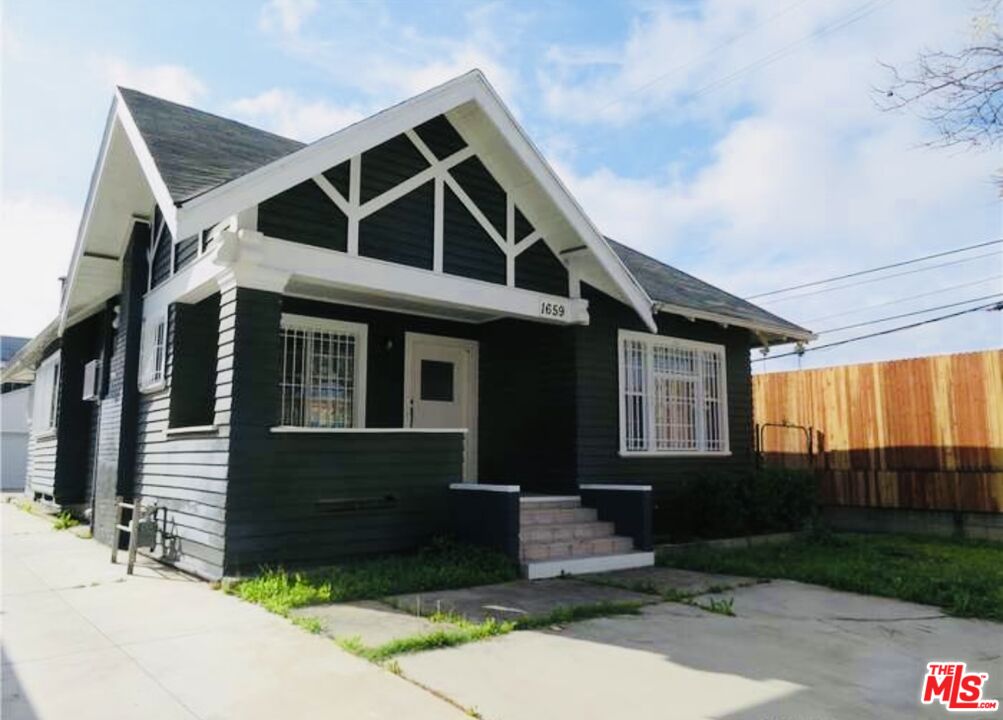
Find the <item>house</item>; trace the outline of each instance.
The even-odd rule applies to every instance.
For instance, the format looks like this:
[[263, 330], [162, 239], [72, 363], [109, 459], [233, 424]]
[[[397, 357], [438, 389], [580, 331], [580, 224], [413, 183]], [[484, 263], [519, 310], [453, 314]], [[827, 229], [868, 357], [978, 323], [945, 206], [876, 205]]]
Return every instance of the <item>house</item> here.
[[[5, 492], [24, 490], [25, 484], [28, 441], [28, 413], [30, 393], [30, 387], [24, 383], [4, 383], [0, 387], [0, 488]], [[0, 374], [13, 356], [28, 342], [29, 338], [6, 336], [0, 336]]]
[[752, 462], [750, 346], [812, 337], [807, 330], [602, 236], [565, 188], [479, 71], [471, 72], [308, 145], [121, 87], [112, 104], [56, 322], [19, 354], [16, 371], [36, 376], [29, 483], [34, 496], [62, 506], [92, 507], [95, 537], [111, 542], [115, 496], [138, 497], [157, 508], [160, 557], [211, 579], [269, 563], [317, 563], [339, 556], [399, 550], [457, 526], [464, 536], [503, 547], [537, 575], [651, 563], [651, 523], [658, 531], [660, 491], [687, 473], [709, 467], [743, 467]]

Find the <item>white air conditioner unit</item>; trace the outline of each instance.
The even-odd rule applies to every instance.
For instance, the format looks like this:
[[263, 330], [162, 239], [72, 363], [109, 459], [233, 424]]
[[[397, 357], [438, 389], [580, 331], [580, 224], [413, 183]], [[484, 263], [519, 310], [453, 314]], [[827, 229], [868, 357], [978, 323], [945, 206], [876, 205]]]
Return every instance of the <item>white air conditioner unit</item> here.
[[100, 396], [101, 386], [101, 361], [97, 358], [85, 364], [84, 368], [83, 387], [82, 399], [86, 401], [98, 400]]

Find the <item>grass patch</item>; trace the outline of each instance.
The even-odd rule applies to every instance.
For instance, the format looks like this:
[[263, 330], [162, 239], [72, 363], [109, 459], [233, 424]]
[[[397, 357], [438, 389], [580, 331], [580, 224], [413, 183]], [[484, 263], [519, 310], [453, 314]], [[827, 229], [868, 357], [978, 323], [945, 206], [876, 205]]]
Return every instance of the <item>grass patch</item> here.
[[693, 605], [710, 612], [731, 617], [735, 617], [734, 608], [734, 597], [722, 598], [715, 598], [711, 597], [706, 604], [692, 601]]
[[414, 553], [361, 559], [301, 572], [290, 572], [280, 568], [265, 568], [260, 575], [225, 586], [223, 590], [285, 616], [292, 609], [312, 605], [376, 598], [405, 593], [468, 587], [509, 581], [518, 578], [517, 567], [504, 555], [479, 547], [439, 542]]
[[373, 662], [380, 663], [400, 655], [456, 646], [506, 634], [515, 629], [515, 623], [490, 618], [480, 623], [474, 623], [460, 619], [452, 626], [393, 640], [375, 647], [365, 646], [358, 637], [339, 639], [337, 642], [343, 649]]
[[294, 624], [312, 634], [321, 634], [325, 629], [322, 621], [314, 617], [302, 616], [304, 617], [291, 617], [290, 619]]
[[358, 656], [376, 663], [384, 663], [384, 667], [393, 672], [393, 659], [397, 656], [462, 645], [508, 634], [517, 630], [528, 630], [565, 624], [601, 617], [620, 615], [637, 614], [646, 603], [634, 601], [630, 602], [605, 602], [579, 606], [560, 607], [545, 615], [506, 621], [488, 618], [478, 624], [463, 617], [448, 613], [436, 613], [428, 617], [431, 621], [444, 624], [443, 628], [402, 638], [395, 639], [375, 647], [366, 646], [358, 637], [340, 638], [336, 641], [341, 648]]
[[742, 575], [763, 578], [785, 578], [822, 585], [837, 589], [939, 606], [950, 615], [1003, 621], [1003, 544], [981, 541], [893, 535], [829, 534], [799, 538], [788, 544], [766, 545], [737, 549], [698, 547], [657, 553], [657, 564], [700, 571]]
[[515, 629], [526, 630], [567, 624], [602, 617], [629, 615], [637, 615], [644, 606], [651, 603], [641, 601], [606, 601], [584, 605], [558, 607], [544, 615], [527, 617], [514, 621]]
[[72, 516], [69, 512], [63, 511], [57, 515], [53, 523], [53, 528], [58, 531], [69, 529], [77, 526], [80, 524], [78, 520]]

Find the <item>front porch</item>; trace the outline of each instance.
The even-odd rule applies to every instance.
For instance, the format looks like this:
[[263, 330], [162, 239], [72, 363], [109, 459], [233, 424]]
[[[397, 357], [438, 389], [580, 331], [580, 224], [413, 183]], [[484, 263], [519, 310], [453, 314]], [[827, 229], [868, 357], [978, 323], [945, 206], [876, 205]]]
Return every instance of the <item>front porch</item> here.
[[[472, 323], [237, 287], [232, 290], [233, 346], [221, 372], [232, 373], [225, 571], [227, 575], [265, 564], [312, 564], [346, 556], [411, 549], [438, 535], [457, 533], [470, 542], [457, 523], [455, 488], [488, 488], [517, 481], [526, 503], [507, 545], [519, 547], [511, 556], [532, 577], [651, 564], [650, 543], [620, 535], [619, 523], [588, 501], [574, 474], [574, 328], [510, 319]], [[556, 493], [574, 498], [540, 501], [532, 493]]]

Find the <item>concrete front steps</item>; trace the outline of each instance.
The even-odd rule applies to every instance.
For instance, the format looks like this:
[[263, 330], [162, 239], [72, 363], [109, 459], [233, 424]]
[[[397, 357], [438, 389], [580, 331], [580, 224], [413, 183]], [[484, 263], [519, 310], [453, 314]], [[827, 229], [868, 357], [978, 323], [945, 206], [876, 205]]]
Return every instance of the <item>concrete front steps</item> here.
[[530, 579], [548, 578], [568, 574], [580, 574], [654, 565], [653, 552], [635, 551], [632, 538], [615, 535], [614, 523], [598, 521], [596, 509], [582, 507], [579, 496], [525, 496], [520, 498], [520, 559], [524, 576]]

